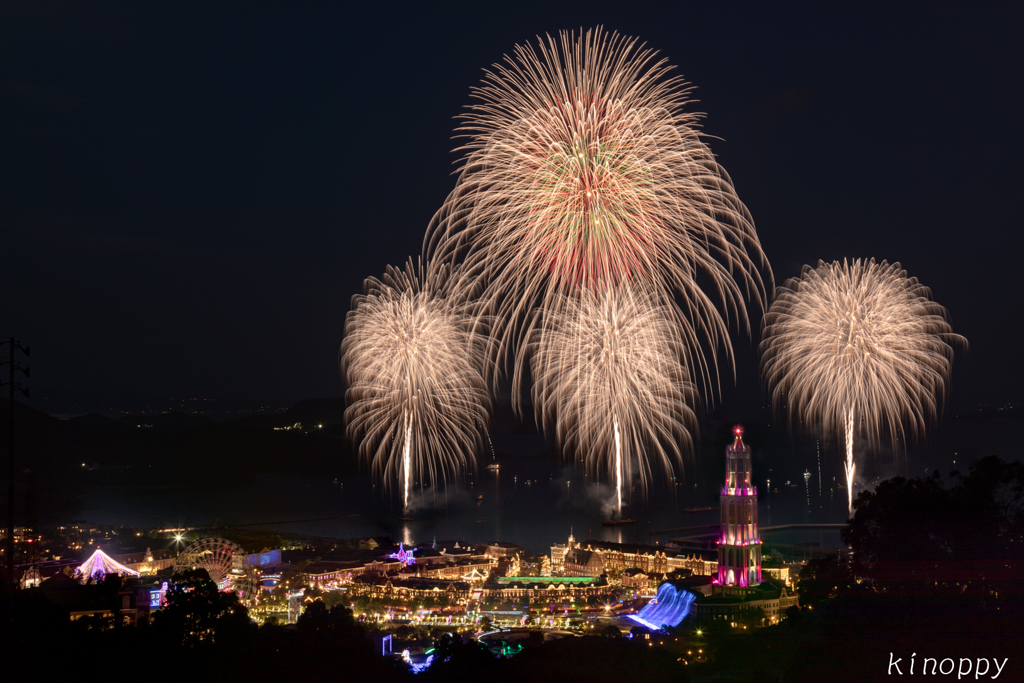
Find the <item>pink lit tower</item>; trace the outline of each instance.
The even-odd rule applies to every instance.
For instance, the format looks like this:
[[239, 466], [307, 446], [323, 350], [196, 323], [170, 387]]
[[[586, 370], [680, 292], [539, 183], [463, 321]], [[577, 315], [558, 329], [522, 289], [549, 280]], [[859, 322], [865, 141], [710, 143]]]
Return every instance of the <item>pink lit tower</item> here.
[[718, 543], [718, 584], [731, 586], [753, 586], [761, 583], [761, 541], [758, 534], [757, 519], [757, 490], [752, 484], [752, 473], [750, 449], [742, 440], [743, 426], [736, 426], [733, 430], [735, 437], [734, 443], [726, 449], [726, 482], [721, 492], [721, 521], [722, 533]]

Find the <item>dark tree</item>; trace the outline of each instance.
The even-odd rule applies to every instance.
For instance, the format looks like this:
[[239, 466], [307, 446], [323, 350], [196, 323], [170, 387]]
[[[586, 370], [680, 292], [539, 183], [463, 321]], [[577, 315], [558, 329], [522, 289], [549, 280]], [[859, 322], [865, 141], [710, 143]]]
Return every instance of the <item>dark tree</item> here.
[[506, 680], [583, 682], [612, 681], [643, 681], [647, 683], [684, 683], [689, 680], [686, 668], [678, 659], [678, 655], [664, 648], [648, 646], [649, 641], [641, 640], [612, 639], [597, 637], [555, 639], [535, 648], [527, 648], [508, 662], [510, 677]]
[[801, 606], [817, 607], [824, 601], [834, 597], [842, 592], [848, 592], [857, 585], [849, 562], [843, 559], [830, 557], [809, 561], [801, 570], [796, 584]]
[[882, 482], [874, 491], [864, 492], [857, 498], [855, 516], [842, 535], [854, 552], [854, 572], [888, 591], [908, 593], [952, 590], [982, 594], [1014, 587], [1019, 572], [1015, 569], [1024, 555], [1021, 501], [1024, 496], [1024, 465], [988, 457], [973, 464], [967, 477], [954, 472], [952, 487], [944, 487], [938, 471], [928, 478], [910, 480], [899, 477]]
[[483, 679], [492, 680], [498, 671], [501, 663], [484, 644], [474, 639], [464, 640], [455, 634], [446, 634], [435, 643], [434, 660], [429, 670], [429, 678], [439, 680], [460, 680]]
[[323, 601], [318, 600], [307, 604], [303, 612], [297, 620], [297, 628], [300, 633], [308, 635], [347, 637], [356, 635], [359, 630], [356, 626], [352, 611], [345, 607], [339, 605], [328, 609]]
[[[1013, 657], [1024, 648], [1024, 637], [1018, 615], [1024, 612], [1024, 550], [1020, 511], [1024, 490], [1024, 466], [990, 457], [975, 462], [966, 476], [955, 472], [947, 483], [938, 473], [918, 479], [894, 478], [857, 497], [855, 514], [842, 536], [854, 552], [851, 565], [832, 560], [811, 562], [800, 575], [801, 603], [814, 609], [794, 612], [789, 631], [808, 639], [785, 673], [785, 680], [817, 680], [850, 681], [873, 680], [891, 653], [988, 651], [989, 656]], [[856, 642], [858, 655], [837, 668], [833, 653]]]
[[233, 593], [220, 591], [204, 569], [197, 569], [175, 576], [173, 585], [167, 590], [165, 606], [154, 617], [154, 632], [174, 644], [187, 647], [240, 639], [256, 629], [249, 619], [247, 609], [241, 604], [237, 595]]

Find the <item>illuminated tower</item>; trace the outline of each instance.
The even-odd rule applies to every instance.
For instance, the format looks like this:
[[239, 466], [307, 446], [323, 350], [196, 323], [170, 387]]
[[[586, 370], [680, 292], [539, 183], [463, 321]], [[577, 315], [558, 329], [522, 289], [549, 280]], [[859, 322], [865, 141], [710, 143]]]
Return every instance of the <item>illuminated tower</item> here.
[[726, 482], [721, 492], [721, 519], [722, 533], [718, 543], [718, 583], [723, 585], [752, 586], [761, 583], [761, 541], [758, 534], [757, 521], [757, 492], [752, 483], [752, 476], [750, 448], [742, 442], [743, 428], [737, 425], [733, 431], [735, 438], [734, 443], [726, 449]]

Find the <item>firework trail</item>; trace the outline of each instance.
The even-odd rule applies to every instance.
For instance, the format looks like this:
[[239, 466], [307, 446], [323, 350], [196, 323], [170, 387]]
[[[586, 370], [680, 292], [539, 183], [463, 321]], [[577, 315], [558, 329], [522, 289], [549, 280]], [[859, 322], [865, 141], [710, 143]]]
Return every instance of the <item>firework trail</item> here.
[[410, 261], [403, 271], [390, 266], [382, 279], [368, 278], [364, 295], [356, 295], [347, 318], [339, 359], [349, 387], [346, 420], [350, 437], [361, 437], [360, 454], [370, 460], [374, 472], [389, 486], [392, 479], [400, 481], [404, 508], [408, 508], [411, 482], [416, 481], [435, 484], [475, 465], [475, 448], [482, 446], [482, 432], [489, 420], [490, 400], [483, 377], [487, 334], [481, 327], [481, 318], [452, 303], [445, 293], [454, 281], [444, 276], [443, 269], [434, 269], [429, 277]]
[[745, 307], [748, 298], [766, 306], [766, 287], [757, 268], [768, 267], [750, 216], [698, 130], [701, 114], [685, 111], [691, 89], [681, 77], [668, 75], [672, 67], [636, 41], [596, 29], [581, 35], [566, 33], [521, 46], [486, 74], [457, 132], [465, 139], [458, 184], [432, 222], [424, 243], [425, 254], [439, 262], [460, 262], [467, 281], [479, 287], [486, 311], [494, 317], [494, 369], [513, 365], [513, 399], [518, 401], [526, 362], [525, 343], [544, 312], [554, 312], [581, 292], [629, 286], [659, 303], [669, 303], [685, 343], [684, 360], [708, 389], [717, 386], [717, 353], [721, 346], [731, 363], [726, 317], [749, 329]]
[[575, 447], [575, 460], [589, 472], [608, 475], [615, 483], [618, 512], [621, 517], [623, 483], [632, 482], [632, 461], [637, 459], [641, 489], [646, 497], [652, 460], [671, 478], [675, 465], [682, 467], [681, 453], [692, 450], [691, 430], [696, 422], [692, 408], [697, 396], [683, 363], [684, 351], [678, 322], [665, 306], [652, 301], [643, 291], [635, 292], [626, 286], [597, 293], [585, 289], [579, 297], [569, 298], [544, 313], [529, 342], [534, 402], [545, 430], [556, 432], [560, 444]]
[[827, 435], [844, 435], [848, 497], [851, 514], [855, 468], [853, 441], [859, 427], [866, 435], [869, 446], [877, 445], [886, 429], [896, 446], [897, 440], [922, 433], [928, 422], [936, 419], [950, 378], [953, 358], [952, 344], [966, 344], [966, 339], [952, 332], [946, 309], [930, 300], [930, 290], [908, 275], [899, 264], [871, 261], [820, 262], [816, 268], [804, 266], [801, 278], [793, 278], [777, 291], [777, 297], [766, 315], [761, 346], [762, 368], [776, 408], [787, 407], [790, 417], [821, 424]]

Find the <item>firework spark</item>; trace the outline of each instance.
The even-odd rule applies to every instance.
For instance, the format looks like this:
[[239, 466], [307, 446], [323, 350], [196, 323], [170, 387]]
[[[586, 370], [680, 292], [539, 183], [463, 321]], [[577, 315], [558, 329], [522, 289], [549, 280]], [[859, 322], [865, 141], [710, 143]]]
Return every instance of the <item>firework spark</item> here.
[[946, 309], [931, 300], [930, 290], [906, 274], [900, 265], [870, 260], [805, 266], [800, 278], [791, 279], [778, 290], [776, 299], [766, 315], [761, 346], [762, 368], [776, 408], [787, 407], [791, 421], [797, 417], [808, 423], [820, 423], [827, 435], [844, 435], [848, 500], [851, 512], [855, 469], [853, 446], [855, 433], [862, 429], [870, 446], [877, 445], [886, 430], [895, 444], [922, 433], [927, 423], [937, 418], [951, 373], [954, 343], [966, 345], [966, 339], [952, 332]]
[[[768, 267], [749, 213], [735, 193], [731, 180], [703, 140], [698, 124], [701, 114], [685, 111], [691, 89], [681, 77], [668, 75], [672, 67], [636, 41], [597, 29], [581, 35], [569, 33], [516, 48], [513, 55], [487, 73], [458, 132], [467, 139], [458, 183], [428, 230], [424, 252], [443, 262], [461, 260], [469, 281], [481, 287], [487, 311], [495, 316], [495, 368], [513, 364], [513, 397], [517, 399], [526, 359], [522, 343], [540, 318], [529, 313], [549, 311], [585, 291], [627, 285], [660, 302], [682, 302], [670, 311], [679, 321], [687, 363], [707, 386], [716, 382], [718, 348], [732, 361], [726, 317], [748, 328], [745, 299], [766, 303], [766, 288], [758, 269]], [[712, 355], [704, 356], [702, 340]]]
[[349, 386], [346, 419], [350, 436], [361, 437], [360, 454], [371, 461], [372, 469], [387, 485], [396, 478], [401, 484], [404, 508], [408, 508], [412, 482], [435, 484], [475, 466], [475, 450], [482, 445], [482, 432], [489, 419], [490, 401], [483, 377], [486, 333], [480, 329], [481, 320], [451, 302], [444, 292], [451, 282], [435, 269], [429, 278], [410, 261], [404, 270], [389, 267], [383, 279], [367, 279], [365, 294], [354, 297], [340, 353], [341, 364]]
[[585, 289], [580, 297], [568, 299], [544, 313], [529, 342], [534, 401], [545, 430], [555, 431], [561, 444], [575, 447], [575, 460], [590, 472], [608, 475], [615, 483], [618, 512], [621, 516], [623, 485], [632, 481], [632, 462], [636, 458], [641, 489], [646, 497], [653, 459], [670, 478], [676, 466], [682, 467], [681, 453], [692, 450], [691, 429], [696, 422], [692, 408], [697, 396], [682, 362], [684, 354], [681, 332], [673, 314], [641, 292], [623, 286], [597, 294]]

